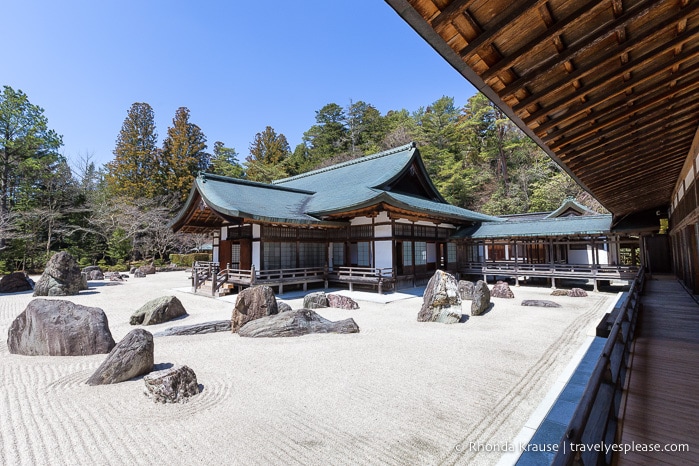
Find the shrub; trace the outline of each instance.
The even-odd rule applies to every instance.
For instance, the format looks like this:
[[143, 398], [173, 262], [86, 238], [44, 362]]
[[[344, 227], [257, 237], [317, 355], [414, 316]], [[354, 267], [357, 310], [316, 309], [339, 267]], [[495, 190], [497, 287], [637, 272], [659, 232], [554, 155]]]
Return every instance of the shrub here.
[[208, 253], [192, 253], [190, 254], [171, 254], [170, 259], [171, 263], [177, 266], [183, 266], [187, 267], [192, 266], [193, 262], [198, 261], [212, 261], [212, 255]]

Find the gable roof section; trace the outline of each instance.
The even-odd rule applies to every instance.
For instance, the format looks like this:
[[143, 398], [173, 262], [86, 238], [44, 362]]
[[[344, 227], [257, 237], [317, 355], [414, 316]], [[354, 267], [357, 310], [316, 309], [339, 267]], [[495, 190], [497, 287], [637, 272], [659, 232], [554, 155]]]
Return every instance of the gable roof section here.
[[[306, 206], [306, 212], [317, 217], [324, 216], [383, 203], [424, 213], [442, 216], [462, 221], [501, 221], [497, 218], [454, 206], [447, 203], [432, 183], [415, 144], [411, 143], [397, 148], [309, 172], [292, 177], [274, 181], [273, 185], [315, 191]], [[400, 180], [408, 175], [421, 184], [421, 190], [425, 195], [415, 195], [392, 190], [392, 186], [398, 185]]]
[[557, 209], [547, 215], [545, 218], [556, 218], [564, 216], [577, 215], [577, 216], [586, 215], [599, 215], [598, 213], [591, 209], [579, 203], [573, 198], [567, 198]]
[[526, 237], [582, 236], [610, 234], [612, 219], [612, 215], [588, 215], [586, 216], [574, 216], [520, 221], [494, 222], [485, 222], [479, 225], [462, 229], [451, 238], [461, 238], [488, 239]]

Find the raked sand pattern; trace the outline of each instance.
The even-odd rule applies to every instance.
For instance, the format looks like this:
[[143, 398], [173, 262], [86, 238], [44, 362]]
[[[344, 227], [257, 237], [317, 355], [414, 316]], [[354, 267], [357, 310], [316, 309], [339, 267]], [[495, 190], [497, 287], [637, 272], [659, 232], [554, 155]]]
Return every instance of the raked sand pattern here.
[[[360, 301], [360, 310], [321, 309], [320, 314], [332, 320], [353, 317], [362, 331], [355, 335], [314, 335], [284, 339], [245, 339], [229, 333], [155, 338], [155, 363], [161, 368], [184, 363], [195, 371], [203, 390], [186, 405], [157, 405], [144, 395], [142, 379], [92, 388], [84, 383], [106, 356], [66, 357], [28, 357], [9, 354], [5, 341], [10, 324], [32, 298], [30, 293], [0, 296], [0, 465], [77, 464], [91, 465], [154, 464], [392, 464], [495, 464], [499, 453], [469, 451], [469, 443], [504, 443], [512, 440], [616, 296], [596, 292], [585, 298], [550, 297], [548, 288], [514, 288], [515, 300], [495, 299], [492, 311], [457, 325], [416, 322], [422, 298], [412, 298], [385, 304]], [[175, 291], [189, 284], [182, 272], [156, 274], [109, 287], [105, 282], [91, 282], [91, 289], [68, 299], [81, 304], [103, 308], [108, 316], [111, 330], [117, 342], [133, 328], [128, 323], [130, 314], [148, 300], [165, 294], [176, 294], [190, 314], [185, 319], [146, 328], [153, 333], [172, 326], [229, 318], [233, 303]], [[520, 307], [521, 299], [552, 299], [563, 304], [562, 308]], [[294, 307], [301, 306], [301, 299], [287, 301]]]

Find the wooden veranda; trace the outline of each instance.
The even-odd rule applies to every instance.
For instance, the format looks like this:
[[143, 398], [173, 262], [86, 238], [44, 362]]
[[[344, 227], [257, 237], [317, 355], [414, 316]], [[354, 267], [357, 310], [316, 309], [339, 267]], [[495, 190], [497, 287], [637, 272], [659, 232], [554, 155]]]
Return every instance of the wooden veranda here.
[[696, 388], [699, 383], [699, 305], [673, 276], [665, 275], [647, 281], [644, 295], [641, 300], [643, 307], [639, 317], [639, 326], [633, 350], [625, 402], [625, 410], [620, 422], [619, 442], [623, 445], [659, 445], [663, 451], [635, 451], [617, 455], [617, 465], [638, 464], [699, 464], [699, 392]]

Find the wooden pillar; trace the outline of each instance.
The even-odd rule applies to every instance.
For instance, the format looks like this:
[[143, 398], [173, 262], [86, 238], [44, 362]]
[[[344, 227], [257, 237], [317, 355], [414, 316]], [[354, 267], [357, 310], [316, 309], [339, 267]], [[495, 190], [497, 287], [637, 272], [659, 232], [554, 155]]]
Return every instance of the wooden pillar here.
[[515, 275], [515, 286], [518, 287], [520, 286], [519, 282], [518, 267], [518, 255], [517, 240], [515, 239], [513, 243], [514, 255], [514, 259], [515, 265], [514, 269]]
[[553, 240], [552, 237], [549, 241], [548, 247], [549, 251], [549, 258], [551, 277], [551, 285], [552, 289], [556, 289], [555, 278], [555, 264], [553, 250]]

